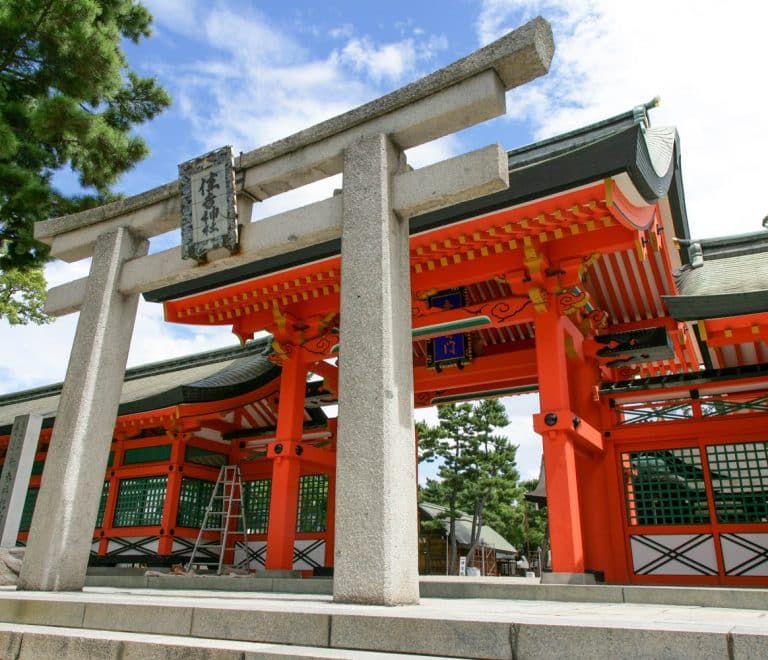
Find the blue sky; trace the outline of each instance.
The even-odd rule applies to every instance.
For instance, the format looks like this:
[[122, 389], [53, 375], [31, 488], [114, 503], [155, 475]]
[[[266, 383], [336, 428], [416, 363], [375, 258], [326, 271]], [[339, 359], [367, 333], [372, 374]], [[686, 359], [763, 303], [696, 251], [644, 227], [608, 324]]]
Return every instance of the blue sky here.
[[[683, 168], [692, 234], [697, 237], [759, 230], [768, 206], [764, 198], [767, 152], [764, 32], [768, 11], [762, 3], [690, 1], [633, 3], [608, 0], [445, 0], [441, 2], [259, 2], [216, 0], [146, 0], [155, 18], [154, 35], [137, 46], [125, 46], [131, 66], [143, 74], [156, 76], [171, 94], [175, 104], [163, 116], [140, 129], [153, 154], [119, 182], [115, 189], [130, 195], [176, 179], [178, 163], [228, 143], [238, 150], [250, 150], [380, 96], [459, 58], [540, 13], [553, 23], [557, 50], [550, 75], [508, 94], [508, 115], [409, 152], [408, 159], [416, 167], [497, 141], [508, 149], [618, 114], [659, 94], [663, 104], [651, 114], [654, 125], [677, 125], [682, 141]], [[14, 391], [62, 380], [77, 318], [73, 314], [45, 327], [12, 328], [0, 321], [0, 392]], [[141, 303], [129, 362], [131, 366], [235, 343], [228, 331], [165, 325], [159, 306]], [[514, 417], [513, 436], [521, 444], [520, 463], [525, 477], [537, 471], [540, 442], [529, 425], [536, 398], [511, 399], [507, 405]], [[327, 181], [269, 201], [256, 209], [257, 217], [326, 196], [339, 181]], [[52, 285], [87, 274], [87, 261], [70, 265], [53, 262], [46, 271]], [[73, 179], [65, 174], [58, 179], [66, 187]], [[154, 249], [176, 240], [165, 236]]]
[[[229, 142], [238, 150], [250, 150], [352, 108], [399, 87], [473, 51], [480, 43], [474, 30], [464, 29], [477, 13], [477, 3], [467, 0], [447, 4], [452, 10], [435, 12], [435, 3], [393, 3], [364, 9], [355, 3], [334, 3], [321, 9], [316, 3], [199, 3], [164, 1], [147, 3], [156, 15], [155, 37], [128, 50], [132, 64], [145, 74], [160, 78], [176, 100], [172, 109], [141, 132], [153, 146], [153, 155], [143, 166], [126, 176], [120, 186], [129, 193], [175, 177], [175, 163]], [[498, 132], [490, 125], [468, 131], [458, 139], [450, 138], [410, 156], [413, 162], [435, 159], [468, 145], [498, 141]], [[529, 140], [530, 127], [509, 124], [504, 128], [508, 138], [518, 143]]]

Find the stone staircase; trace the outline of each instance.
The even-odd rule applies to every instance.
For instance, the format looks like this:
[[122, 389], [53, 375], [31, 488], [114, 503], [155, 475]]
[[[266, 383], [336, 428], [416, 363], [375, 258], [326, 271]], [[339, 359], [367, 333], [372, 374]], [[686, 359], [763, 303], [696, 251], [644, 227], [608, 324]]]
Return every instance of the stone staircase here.
[[[420, 605], [393, 608], [337, 604], [327, 595], [314, 593], [226, 592], [209, 590], [90, 587], [78, 593], [16, 592], [9, 588], [0, 589], [0, 658], [39, 660], [165, 658], [360, 658], [435, 657], [496, 658], [633, 658], [768, 658], [768, 598], [763, 590], [711, 590], [726, 599], [728, 592], [743, 592], [742, 609], [685, 604], [673, 605], [622, 601], [599, 588], [591, 603], [589, 587], [563, 591], [567, 600], [513, 599], [498, 591], [495, 598], [423, 597]], [[666, 600], [690, 601], [673, 589], [666, 592]], [[551, 598], [556, 592], [549, 590], [541, 594]], [[622, 594], [621, 586], [612, 593]]]

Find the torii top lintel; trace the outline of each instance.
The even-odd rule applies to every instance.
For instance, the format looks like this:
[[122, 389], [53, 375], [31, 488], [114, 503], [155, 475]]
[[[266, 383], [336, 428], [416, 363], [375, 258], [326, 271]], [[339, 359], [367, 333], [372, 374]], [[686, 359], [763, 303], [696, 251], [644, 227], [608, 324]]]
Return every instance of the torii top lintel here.
[[[241, 154], [235, 163], [239, 189], [260, 200], [341, 172], [343, 150], [361, 136], [385, 132], [402, 150], [416, 146], [501, 114], [505, 111], [504, 92], [545, 74], [555, 51], [551, 28], [547, 21], [539, 17], [465, 57], [394, 92], [266, 146]], [[179, 183], [174, 181], [143, 193], [97, 208], [36, 223], [35, 238], [52, 246], [52, 255], [71, 262], [91, 255], [96, 237], [112, 226], [128, 226], [140, 237], [147, 239], [180, 226]]]

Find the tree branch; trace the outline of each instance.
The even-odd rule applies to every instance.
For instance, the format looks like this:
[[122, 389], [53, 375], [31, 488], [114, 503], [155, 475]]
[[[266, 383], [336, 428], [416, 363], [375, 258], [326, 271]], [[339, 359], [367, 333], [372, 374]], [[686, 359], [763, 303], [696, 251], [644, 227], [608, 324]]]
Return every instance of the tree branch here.
[[0, 72], [8, 69], [15, 56], [17, 51], [25, 40], [34, 39], [37, 32], [53, 7], [56, 0], [50, 0], [43, 9], [38, 19], [34, 24], [29, 32], [21, 34], [18, 39], [8, 51], [7, 56], [0, 66]]

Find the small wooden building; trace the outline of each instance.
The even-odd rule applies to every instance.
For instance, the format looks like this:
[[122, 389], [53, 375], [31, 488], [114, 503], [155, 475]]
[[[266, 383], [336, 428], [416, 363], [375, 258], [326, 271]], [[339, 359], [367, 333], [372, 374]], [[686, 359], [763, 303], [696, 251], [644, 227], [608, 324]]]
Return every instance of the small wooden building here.
[[[420, 533], [419, 538], [419, 573], [425, 575], [448, 575], [450, 521], [442, 519], [442, 530], [429, 529], [423, 524], [427, 521], [440, 520], [446, 511], [445, 507], [433, 503], [421, 502], [419, 508]], [[492, 575], [509, 574], [509, 567], [514, 561], [517, 555], [517, 549], [491, 527], [484, 524], [480, 536], [481, 541], [471, 565], [479, 569], [482, 575]], [[455, 531], [458, 549], [458, 556], [466, 556], [469, 551], [471, 542], [472, 516], [462, 512], [455, 522]]]

